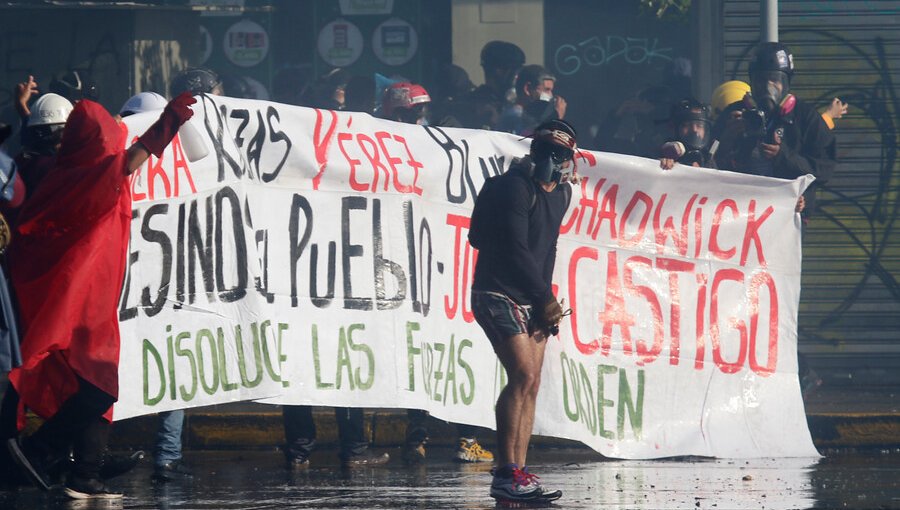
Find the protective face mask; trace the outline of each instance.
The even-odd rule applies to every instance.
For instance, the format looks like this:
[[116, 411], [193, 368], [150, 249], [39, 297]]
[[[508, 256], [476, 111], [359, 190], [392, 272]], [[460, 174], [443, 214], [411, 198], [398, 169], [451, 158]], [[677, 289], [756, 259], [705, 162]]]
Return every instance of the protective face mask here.
[[517, 96], [515, 88], [506, 89], [505, 98], [508, 103], [515, 103], [516, 101]]
[[552, 182], [554, 176], [555, 166], [550, 157], [545, 157], [535, 161], [534, 172], [534, 177], [541, 182]]
[[552, 92], [547, 92], [545, 91], [540, 93], [539, 101], [543, 101], [548, 102], [552, 100], [553, 96]]
[[571, 173], [571, 165], [567, 168], [563, 168], [564, 163], [558, 163], [549, 157], [535, 161], [534, 173], [534, 177], [540, 181], [548, 183], [555, 182], [558, 184], [563, 181], [564, 177]]
[[767, 85], [767, 97], [773, 101], [776, 104], [780, 103], [782, 94], [778, 87], [775, 84], [769, 83]]
[[760, 87], [761, 97], [757, 97], [755, 93], [753, 96], [759, 109], [767, 113], [774, 113], [777, 105], [781, 102], [783, 94], [776, 85], [768, 81], [764, 88]]

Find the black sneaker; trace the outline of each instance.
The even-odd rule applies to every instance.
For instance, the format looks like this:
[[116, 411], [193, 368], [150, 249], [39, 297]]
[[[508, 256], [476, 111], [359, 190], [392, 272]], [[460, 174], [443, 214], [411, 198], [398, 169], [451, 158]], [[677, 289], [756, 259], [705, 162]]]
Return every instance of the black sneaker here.
[[[127, 455], [113, 454], [108, 451], [104, 452], [101, 465], [99, 472], [99, 479], [105, 481], [120, 476], [129, 472], [136, 467], [139, 462], [146, 456], [145, 452], [139, 450]], [[75, 462], [73, 456], [67, 456], [63, 462], [58, 463], [57, 468], [48, 470], [53, 480], [64, 480], [67, 475], [72, 472]]]
[[286, 468], [291, 471], [302, 471], [308, 469], [310, 464], [308, 457], [303, 455], [296, 455], [294, 456], [286, 456]]
[[120, 455], [108, 453], [104, 456], [103, 462], [100, 469], [100, 479], [107, 480], [120, 476], [132, 470], [146, 456], [143, 451], [139, 450], [129, 455]]
[[341, 458], [343, 467], [368, 467], [382, 465], [388, 462], [390, 458], [388, 453], [375, 454], [371, 450], [367, 449], [362, 452], [363, 453], [347, 455], [345, 457], [343, 454]]
[[112, 491], [101, 481], [95, 478], [84, 478], [72, 476], [66, 486], [64, 492], [68, 497], [77, 500], [100, 499], [106, 500], [113, 499], [121, 499], [123, 494]]
[[168, 462], [161, 465], [156, 465], [152, 476], [152, 480], [157, 482], [164, 483], [171, 481], [192, 479], [193, 475], [190, 469], [185, 466], [181, 459]]
[[492, 472], [493, 477], [489, 493], [492, 498], [505, 503], [528, 501], [537, 500], [542, 494], [542, 488], [537, 477], [520, 469], [519, 467], [513, 464], [493, 469]]
[[50, 479], [47, 473], [47, 463], [39, 453], [30, 449], [27, 443], [16, 438], [7, 439], [7, 448], [14, 463], [18, 465], [22, 473], [36, 486], [46, 491], [50, 489]]

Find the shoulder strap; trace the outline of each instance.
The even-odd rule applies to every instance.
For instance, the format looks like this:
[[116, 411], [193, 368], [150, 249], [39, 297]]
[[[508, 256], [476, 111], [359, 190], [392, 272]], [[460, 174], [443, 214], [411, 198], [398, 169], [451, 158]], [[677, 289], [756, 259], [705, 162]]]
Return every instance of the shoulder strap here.
[[537, 193], [534, 187], [535, 185], [533, 181], [530, 181], [530, 185], [528, 188], [531, 196], [530, 207], [529, 209], [530, 213], [533, 213], [536, 205], [537, 197]]

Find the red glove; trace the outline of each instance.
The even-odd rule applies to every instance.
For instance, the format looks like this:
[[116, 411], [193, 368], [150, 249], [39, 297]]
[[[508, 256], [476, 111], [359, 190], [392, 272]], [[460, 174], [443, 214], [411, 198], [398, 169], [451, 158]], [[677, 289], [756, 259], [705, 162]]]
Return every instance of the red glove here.
[[193, 112], [189, 107], [197, 102], [195, 98], [191, 96], [190, 92], [184, 92], [169, 102], [160, 117], [138, 140], [154, 156], [159, 157], [177, 133], [180, 126], [192, 117]]

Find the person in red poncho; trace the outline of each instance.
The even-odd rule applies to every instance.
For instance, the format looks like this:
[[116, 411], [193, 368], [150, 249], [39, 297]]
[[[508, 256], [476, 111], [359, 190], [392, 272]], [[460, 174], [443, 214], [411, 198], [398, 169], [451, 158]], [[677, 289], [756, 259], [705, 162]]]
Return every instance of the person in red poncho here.
[[68, 119], [56, 161], [33, 196], [29, 197], [18, 218], [14, 241], [9, 250], [11, 276], [20, 304], [22, 335], [22, 365], [11, 372], [9, 378], [23, 405], [46, 420], [39, 430], [29, 437], [8, 440], [7, 446], [15, 462], [35, 485], [49, 490], [47, 470], [74, 450], [75, 465], [65, 487], [66, 495], [77, 499], [122, 497], [110, 491], [99, 479], [99, 470], [108, 435], [112, 404], [117, 400], [119, 343], [117, 305], [123, 280], [131, 220], [130, 174], [152, 154], [159, 157], [182, 125], [193, 115], [189, 106], [197, 101], [187, 93], [172, 99], [157, 122], [132, 146], [125, 150], [125, 132], [102, 106], [86, 99], [78, 102]]

